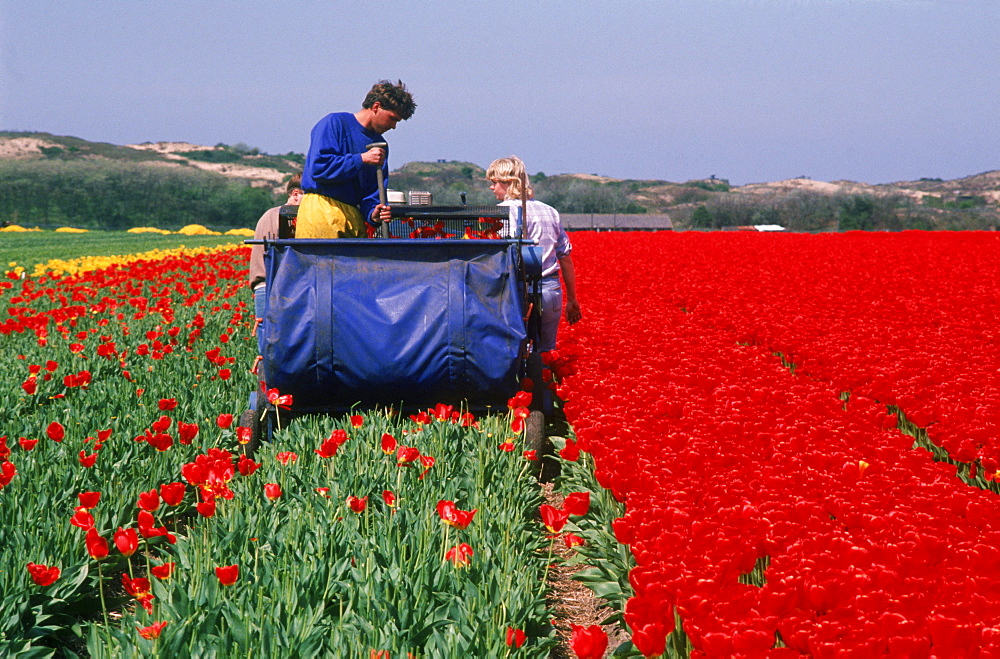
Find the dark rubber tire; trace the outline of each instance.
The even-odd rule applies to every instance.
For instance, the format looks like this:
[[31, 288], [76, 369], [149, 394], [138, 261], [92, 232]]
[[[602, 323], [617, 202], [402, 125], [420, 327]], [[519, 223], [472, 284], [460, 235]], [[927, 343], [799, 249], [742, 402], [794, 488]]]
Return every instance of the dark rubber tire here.
[[251, 429], [249, 442], [245, 446], [245, 454], [251, 459], [260, 447], [262, 439], [262, 426], [258, 410], [252, 409], [248, 409], [241, 414], [239, 421], [239, 426], [248, 427]]
[[530, 413], [525, 422], [525, 441], [528, 449], [536, 451], [537, 459], [536, 473], [540, 482], [551, 482], [560, 474], [560, 465], [554, 454], [554, 447], [547, 435], [547, 422], [544, 411], [545, 405], [545, 389], [542, 377], [543, 364], [539, 353], [532, 353], [527, 359], [527, 376], [532, 379], [534, 385], [532, 401], [529, 407]]

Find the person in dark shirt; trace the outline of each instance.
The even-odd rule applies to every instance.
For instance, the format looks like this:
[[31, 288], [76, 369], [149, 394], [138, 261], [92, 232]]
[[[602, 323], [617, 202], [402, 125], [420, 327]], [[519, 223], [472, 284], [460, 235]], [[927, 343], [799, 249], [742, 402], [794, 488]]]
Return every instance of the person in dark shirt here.
[[391, 218], [389, 207], [380, 204], [376, 170], [382, 168], [384, 178], [388, 178], [387, 149], [367, 146], [373, 143], [384, 142], [384, 133], [395, 128], [399, 121], [409, 119], [417, 107], [402, 81], [382, 80], [375, 84], [364, 99], [361, 110], [355, 113], [344, 112], [329, 114], [318, 122], [313, 129], [302, 180], [304, 196], [300, 205], [296, 229], [296, 238], [322, 238], [363, 237], [367, 235], [366, 222], [374, 226]]

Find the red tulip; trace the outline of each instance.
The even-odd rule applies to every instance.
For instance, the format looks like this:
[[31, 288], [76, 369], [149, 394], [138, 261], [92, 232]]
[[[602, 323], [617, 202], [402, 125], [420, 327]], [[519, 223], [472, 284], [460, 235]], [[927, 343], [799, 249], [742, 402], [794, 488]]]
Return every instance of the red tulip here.
[[122, 584], [126, 592], [130, 595], [136, 598], [147, 612], [152, 612], [152, 600], [154, 597], [151, 591], [151, 585], [148, 579], [144, 578], [130, 578], [128, 574], [122, 573]]
[[79, 508], [88, 509], [94, 509], [98, 504], [101, 494], [100, 492], [84, 492], [78, 494]]
[[213, 517], [216, 511], [217, 504], [214, 498], [208, 501], [199, 502], [196, 506], [196, 510], [202, 517], [209, 518]]
[[296, 453], [289, 451], [281, 452], [275, 455], [277, 461], [284, 465], [288, 465], [297, 461], [298, 457]]
[[150, 572], [157, 578], [163, 580], [171, 577], [176, 566], [176, 562], [168, 562], [150, 568]]
[[178, 505], [182, 502], [186, 492], [186, 484], [181, 482], [174, 482], [161, 485], [159, 489], [159, 493], [164, 503], [170, 506], [174, 506]]
[[448, 550], [445, 555], [445, 560], [450, 561], [456, 568], [460, 568], [468, 566], [474, 553], [470, 545], [466, 543], [461, 543]]
[[384, 433], [381, 438], [381, 450], [388, 455], [391, 455], [395, 453], [397, 448], [397, 441], [393, 436], [387, 433]]
[[526, 639], [526, 633], [521, 629], [516, 629], [508, 626], [506, 633], [505, 644], [508, 646], [519, 648], [523, 645]]
[[172, 420], [169, 416], [161, 415], [157, 420], [152, 423], [150, 427], [153, 432], [158, 433], [162, 433], [166, 431], [172, 424]]
[[563, 510], [559, 509], [547, 504], [542, 504], [539, 509], [542, 522], [551, 533], [556, 534], [560, 532], [568, 520], [569, 513]]
[[197, 423], [189, 423], [178, 421], [177, 426], [177, 433], [179, 442], [184, 445], [190, 445], [199, 432], [199, 427]]
[[430, 408], [427, 412], [432, 415], [437, 421], [446, 421], [453, 415], [454, 409], [452, 405], [448, 405], [441, 403], [437, 403], [432, 411]]
[[[633, 630], [632, 637], [633, 646], [645, 657], [656, 657], [664, 654], [667, 636], [670, 630], [664, 624], [657, 622], [650, 622], [637, 629]], [[672, 630], [673, 626], [672, 620], [669, 626]]]
[[502, 443], [497, 447], [502, 451], [507, 452], [511, 452], [515, 450], [515, 445], [512, 441], [507, 441]]
[[324, 458], [329, 458], [334, 457], [339, 449], [348, 439], [346, 432], [338, 429], [333, 431], [330, 437], [323, 441], [319, 449], [313, 449], [317, 454]]
[[448, 500], [440, 500], [437, 505], [437, 511], [443, 523], [458, 529], [462, 530], [468, 527], [473, 520], [477, 509], [466, 511], [458, 509], [452, 501]]
[[367, 496], [359, 498], [353, 495], [347, 497], [346, 502], [351, 510], [356, 513], [360, 513], [364, 511], [367, 505]]
[[217, 425], [220, 429], [228, 429], [232, 424], [234, 418], [233, 414], [223, 413], [218, 416], [216, 421]]
[[352, 427], [356, 428], [360, 428], [363, 424], [363, 416], [359, 415], [351, 415], [350, 420]]
[[113, 536], [114, 542], [120, 553], [125, 557], [129, 557], [137, 551], [138, 547], [138, 536], [136, 530], [133, 528], [124, 529], [120, 526]]
[[532, 393], [529, 391], [519, 391], [515, 396], [508, 400], [508, 407], [512, 410], [519, 407], [526, 408], [530, 406], [532, 399]]
[[140, 510], [137, 516], [137, 526], [140, 534], [145, 538], [149, 539], [155, 537], [166, 537], [170, 544], [174, 544], [177, 538], [163, 526], [158, 527], [154, 526], [155, 522], [154, 516], [148, 511], [144, 510]]
[[293, 397], [290, 395], [284, 395], [280, 394], [279, 390], [275, 388], [264, 391], [268, 402], [276, 407], [286, 409], [290, 409], [290, 407], [293, 403]]
[[70, 520], [71, 525], [75, 526], [84, 530], [89, 530], [93, 528], [95, 523], [94, 517], [85, 509], [79, 506]]
[[46, 427], [46, 433], [49, 438], [54, 441], [61, 442], [65, 436], [65, 428], [58, 422], [53, 421]]
[[160, 432], [146, 437], [147, 443], [158, 451], [163, 452], [167, 450], [173, 446], [173, 440], [172, 436], [164, 432]]
[[262, 465], [245, 456], [241, 456], [237, 464], [237, 469], [242, 476], [248, 476], [254, 473], [254, 472]]
[[564, 543], [567, 548], [573, 548], [577, 546], [582, 546], [586, 543], [582, 538], [572, 533], [566, 533], [563, 537]]
[[563, 505], [563, 509], [571, 516], [579, 516], [586, 515], [589, 510], [590, 502], [590, 492], [576, 492], [566, 495]]
[[388, 490], [383, 490], [382, 497], [385, 504], [391, 508], [394, 508], [396, 504], [396, 496], [392, 492]]
[[264, 485], [264, 492], [266, 497], [272, 501], [279, 499], [282, 495], [282, 491], [280, 485], [276, 483], [268, 483]]
[[232, 565], [230, 566], [215, 567], [215, 572], [219, 581], [222, 586], [229, 586], [234, 584], [239, 578], [239, 565]]
[[141, 628], [137, 628], [139, 635], [145, 639], [151, 640], [159, 638], [164, 628], [168, 623], [168, 621], [162, 621], [158, 622], [155, 622], [151, 625]]
[[109, 543], [97, 532], [95, 528], [91, 527], [87, 532], [85, 540], [87, 551], [94, 560], [101, 560], [107, 557], [109, 553]]
[[38, 441], [37, 439], [29, 439], [22, 437], [17, 440], [24, 451], [30, 451], [34, 449]]
[[607, 635], [599, 625], [591, 625], [587, 627], [571, 624], [572, 634], [570, 642], [571, 649], [579, 659], [602, 659], [609, 643]]
[[420, 453], [418, 449], [414, 447], [409, 447], [400, 445], [397, 450], [397, 465], [402, 466], [408, 466], [420, 458]]
[[55, 566], [49, 566], [28, 562], [27, 569], [31, 577], [35, 584], [42, 587], [46, 587], [54, 583], [59, 577], [61, 573], [60, 568]]
[[159, 506], [160, 502], [160, 498], [158, 490], [155, 488], [149, 491], [140, 493], [136, 506], [150, 512], [155, 512]]
[[580, 456], [580, 450], [575, 441], [567, 438], [565, 447], [560, 450], [560, 458], [569, 462], [574, 462], [578, 460]]
[[78, 455], [78, 461], [81, 466], [85, 468], [92, 468], [96, 462], [98, 455], [96, 452], [92, 454], [87, 455], [85, 451], [81, 450]]
[[174, 398], [167, 399], [160, 399], [158, 402], [158, 407], [160, 411], [167, 411], [175, 409], [177, 406], [177, 400]]
[[436, 463], [436, 459], [432, 456], [422, 455], [419, 459], [421, 464], [425, 467], [418, 478], [419, 480], [423, 480], [426, 475], [429, 471]]

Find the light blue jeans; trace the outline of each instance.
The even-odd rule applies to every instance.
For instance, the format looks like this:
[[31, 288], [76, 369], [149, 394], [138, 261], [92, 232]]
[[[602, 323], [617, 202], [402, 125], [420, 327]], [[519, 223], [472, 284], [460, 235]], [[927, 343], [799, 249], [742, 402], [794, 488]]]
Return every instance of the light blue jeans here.
[[[254, 312], [256, 318], [263, 318], [266, 311], [266, 296], [267, 288], [266, 284], [260, 284], [253, 290]], [[258, 354], [263, 354], [263, 339], [260, 326], [257, 326], [257, 332]]]
[[562, 311], [562, 290], [559, 275], [544, 277], [541, 282], [542, 305], [541, 314], [541, 334], [538, 351], [543, 352], [555, 349], [558, 328]]

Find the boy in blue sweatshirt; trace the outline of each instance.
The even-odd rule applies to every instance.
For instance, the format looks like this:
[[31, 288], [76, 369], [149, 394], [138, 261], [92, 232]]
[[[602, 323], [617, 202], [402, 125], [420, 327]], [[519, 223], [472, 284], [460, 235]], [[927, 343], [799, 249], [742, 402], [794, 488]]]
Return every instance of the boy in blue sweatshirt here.
[[399, 121], [409, 119], [417, 107], [402, 81], [381, 80], [373, 86], [364, 100], [361, 110], [355, 113], [332, 113], [320, 120], [313, 129], [302, 180], [303, 197], [299, 207], [296, 228], [296, 238], [324, 238], [363, 237], [367, 235], [366, 222], [374, 226], [391, 219], [389, 207], [380, 205], [376, 171], [380, 167], [388, 180], [387, 150], [380, 148], [365, 149], [368, 144], [385, 141], [382, 134], [396, 127]]

